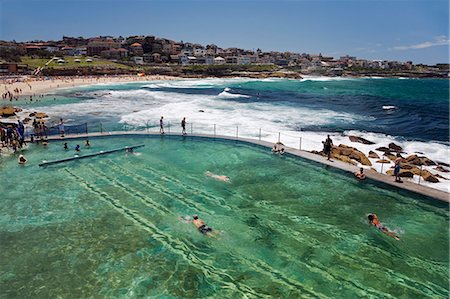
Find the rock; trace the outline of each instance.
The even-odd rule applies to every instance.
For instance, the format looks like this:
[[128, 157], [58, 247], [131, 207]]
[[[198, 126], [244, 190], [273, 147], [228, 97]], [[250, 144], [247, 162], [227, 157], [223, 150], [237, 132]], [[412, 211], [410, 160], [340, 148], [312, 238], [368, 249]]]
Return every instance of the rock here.
[[395, 161], [397, 158], [397, 156], [392, 154], [385, 153], [385, 155], [383, 155], [392, 161]]
[[0, 116], [5, 117], [15, 116], [15, 113], [16, 111], [14, 107], [6, 106], [1, 108], [0, 109]]
[[25, 123], [27, 123], [31, 122], [31, 118], [27, 117], [23, 119], [24, 124]]
[[413, 154], [415, 155], [411, 155], [405, 158], [405, 161], [408, 163], [418, 165], [419, 162], [420, 164], [420, 160], [417, 155]]
[[204, 112], [204, 110], [198, 110], [198, 112]]
[[403, 150], [401, 146], [394, 144], [396, 143], [391, 143], [388, 145], [389, 149], [390, 149], [397, 152], [401, 152]]
[[433, 175], [438, 178], [444, 179], [445, 180], [449, 180], [449, 179], [438, 174]]
[[449, 167], [450, 167], [450, 165], [446, 163], [442, 162], [439, 162], [438, 160], [437, 164], [442, 166]]
[[380, 147], [375, 149], [382, 152], [389, 152], [392, 150], [386, 147]]
[[373, 144], [375, 143], [373, 142], [372, 142], [361, 137], [355, 136], [348, 136], [351, 142], [356, 142], [370, 145]]
[[422, 164], [428, 166], [432, 166], [436, 165], [436, 163], [430, 159], [426, 157], [422, 156], [424, 157], [419, 157], [420, 161], [421, 159]]
[[372, 151], [369, 151], [369, 153], [368, 157], [371, 158], [378, 159], [380, 158], [379, 155]]
[[386, 159], [380, 159], [382, 160], [377, 160], [376, 163], [385, 163], [385, 164], [389, 163], [390, 165], [391, 161]]
[[35, 116], [35, 112], [31, 113], [30, 112], [29, 117], [34, 117]]
[[333, 155], [333, 158], [339, 160], [353, 165], [357, 165], [358, 164], [347, 156], [341, 155]]
[[439, 179], [430, 172], [427, 170], [423, 170], [422, 172], [422, 176], [424, 180], [430, 182], [435, 183], [439, 182]]
[[423, 157], [418, 157], [416, 154], [408, 156], [405, 160], [406, 162], [412, 164], [421, 166], [420, 165], [432, 166], [437, 164], [436, 163], [430, 159], [426, 157], [422, 156]]
[[334, 146], [332, 149], [331, 156], [339, 160], [340, 156], [346, 156], [351, 159], [355, 160], [364, 165], [371, 166], [372, 166], [372, 164], [368, 158], [361, 152], [355, 148], [340, 144], [338, 147]]
[[[414, 175], [414, 173], [409, 170], [401, 169], [399, 175], [401, 177], [405, 177], [412, 178]], [[386, 172], [386, 174], [393, 176], [394, 176], [394, 170], [391, 169]]]
[[35, 112], [35, 117], [38, 118], [47, 118], [48, 116], [46, 113], [42, 112], [37, 112], [36, 114]]
[[450, 172], [450, 171], [444, 168], [440, 165], [434, 168], [434, 170], [435, 170], [446, 173]]

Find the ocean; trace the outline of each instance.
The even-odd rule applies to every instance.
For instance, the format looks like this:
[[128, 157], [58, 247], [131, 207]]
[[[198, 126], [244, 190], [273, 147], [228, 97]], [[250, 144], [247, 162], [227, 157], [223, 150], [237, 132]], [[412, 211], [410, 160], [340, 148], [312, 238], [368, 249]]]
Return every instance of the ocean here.
[[[449, 152], [449, 79], [373, 78], [306, 77], [300, 80], [286, 79], [251, 79], [247, 78], [213, 79], [187, 79], [119, 84], [105, 84], [86, 86], [57, 92], [56, 99], [38, 103], [39, 108], [53, 116], [55, 124], [61, 116], [69, 123], [102, 122], [105, 129], [141, 129], [158, 126], [159, 117], [164, 116], [166, 125], [179, 132], [181, 118], [186, 117], [188, 129], [196, 133], [213, 133], [215, 128], [217, 134], [259, 138], [275, 142], [278, 138], [288, 146], [310, 150], [321, 150], [323, 141], [329, 133], [335, 144], [341, 143], [353, 146], [365, 153], [393, 142], [402, 146], [406, 154], [419, 153], [439, 162], [450, 163]], [[348, 135], [362, 136], [376, 144], [370, 145], [350, 142]], [[441, 189], [448, 190], [449, 183], [433, 184]], [[381, 165], [373, 163], [373, 167], [380, 171]]]

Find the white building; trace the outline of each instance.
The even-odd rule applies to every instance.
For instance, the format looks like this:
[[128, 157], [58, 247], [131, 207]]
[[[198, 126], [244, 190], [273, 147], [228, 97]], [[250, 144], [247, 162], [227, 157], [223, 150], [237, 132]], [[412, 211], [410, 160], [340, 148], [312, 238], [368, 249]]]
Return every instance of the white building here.
[[134, 63], [140, 65], [144, 64], [144, 60], [143, 57], [139, 56], [134, 56], [133, 59]]
[[214, 64], [219, 65], [225, 64], [225, 59], [219, 56], [215, 58], [214, 59]]

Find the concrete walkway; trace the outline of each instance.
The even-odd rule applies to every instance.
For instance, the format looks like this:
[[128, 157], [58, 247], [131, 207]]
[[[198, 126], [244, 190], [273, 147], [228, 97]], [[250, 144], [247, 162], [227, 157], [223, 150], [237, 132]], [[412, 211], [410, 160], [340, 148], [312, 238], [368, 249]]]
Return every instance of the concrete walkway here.
[[[414, 183], [406, 180], [402, 183], [395, 183], [393, 177], [373, 171], [365, 172], [366, 178], [392, 186], [396, 188], [406, 190], [412, 192], [445, 202], [450, 202], [450, 194], [447, 192]], [[305, 151], [287, 147], [285, 147], [286, 153], [308, 160], [322, 164], [351, 173], [352, 174], [359, 171], [359, 167], [338, 160], [328, 161], [325, 157]], [[160, 134], [155, 132], [135, 131], [117, 131], [115, 132], [110, 132], [67, 135], [64, 138], [59, 136], [49, 136], [48, 140], [65, 140], [113, 136], [161, 136]], [[188, 137], [228, 140], [236, 141], [264, 147], [269, 150], [273, 147], [273, 143], [256, 139], [240, 138], [229, 136], [202, 134], [190, 134], [185, 136]], [[163, 136], [169, 137], [174, 136], [182, 137], [182, 135], [177, 133], [167, 133]]]

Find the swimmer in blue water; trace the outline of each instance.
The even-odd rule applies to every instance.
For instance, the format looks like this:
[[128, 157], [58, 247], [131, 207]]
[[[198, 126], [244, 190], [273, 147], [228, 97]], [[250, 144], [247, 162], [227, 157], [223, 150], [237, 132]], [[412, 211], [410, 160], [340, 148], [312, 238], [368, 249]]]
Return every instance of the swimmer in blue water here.
[[193, 215], [193, 218], [192, 223], [197, 227], [198, 231], [207, 236], [215, 238], [217, 237], [216, 235], [220, 234], [219, 231], [215, 230], [214, 231], [211, 227], [207, 226], [205, 222], [198, 217], [198, 215]]
[[75, 148], [75, 151], [79, 152], [80, 150], [80, 145], [77, 144]]
[[399, 241], [400, 239], [396, 234], [395, 232], [391, 231], [386, 227], [382, 225], [378, 219], [376, 214], [371, 213], [371, 214], [368, 215], [369, 224], [374, 226], [380, 230], [382, 232], [390, 236]]

